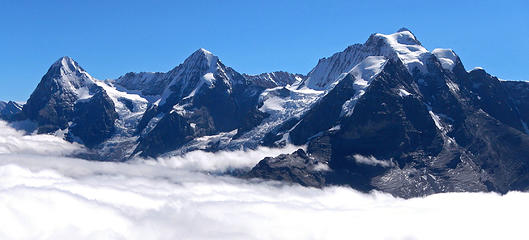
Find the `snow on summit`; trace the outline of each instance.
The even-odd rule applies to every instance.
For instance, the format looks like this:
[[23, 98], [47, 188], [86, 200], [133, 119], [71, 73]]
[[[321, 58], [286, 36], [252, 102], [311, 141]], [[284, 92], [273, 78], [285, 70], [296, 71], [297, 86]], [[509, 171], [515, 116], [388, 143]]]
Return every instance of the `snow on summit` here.
[[[163, 92], [160, 104], [164, 104], [167, 99], [172, 95], [176, 94], [180, 97], [192, 97], [196, 91], [204, 85], [211, 86], [215, 80], [215, 76], [221, 67], [219, 58], [211, 53], [210, 51], [200, 48], [192, 54], [181, 64], [166, 74], [166, 78], [171, 79], [167, 87]], [[179, 89], [179, 92], [175, 93], [173, 89]]]
[[442, 65], [443, 69], [451, 71], [454, 67], [457, 61], [457, 56], [453, 50], [449, 49], [443, 49], [437, 48], [432, 51], [432, 55], [433, 54], [438, 58]]
[[380, 52], [385, 56], [390, 57], [396, 56], [394, 54], [401, 60], [408, 69], [409, 72], [413, 74], [416, 68], [422, 73], [427, 73], [427, 70], [425, 62], [426, 59], [430, 54], [427, 49], [425, 49], [412, 33], [406, 29], [402, 29], [398, 32], [393, 34], [386, 35], [378, 33], [373, 36], [375, 39], [379, 39], [385, 42]]
[[47, 81], [53, 81], [63, 88], [65, 91], [75, 95], [79, 99], [86, 99], [92, 96], [90, 93], [89, 88], [95, 84], [96, 80], [89, 74], [76, 62], [70, 57], [64, 56], [59, 59], [54, 63], [52, 64], [47, 73], [44, 77]]
[[312, 69], [307, 78], [301, 86], [302, 87], [318, 90], [329, 90], [336, 85], [337, 82], [343, 78], [343, 74], [351, 71], [354, 67], [365, 59], [370, 56], [383, 56], [389, 59], [398, 60], [402, 61], [412, 75], [417, 71], [423, 74], [428, 74], [426, 62], [432, 58], [432, 54], [425, 48], [421, 44], [413, 34], [408, 30], [404, 28], [393, 34], [374, 34], [363, 44], [356, 44], [348, 47], [343, 51], [335, 54], [328, 58], [320, 59], [316, 67]]
[[310, 71], [305, 80], [301, 83], [299, 88], [305, 88], [328, 91], [334, 87], [343, 77], [344, 74], [348, 73], [358, 64], [368, 57], [373, 56], [383, 56], [389, 59], [402, 62], [411, 75], [426, 75], [431, 74], [427, 68], [438, 60], [443, 69], [450, 71], [453, 69], [459, 58], [452, 49], [436, 49], [431, 52], [427, 50], [410, 30], [403, 28], [397, 32], [392, 34], [382, 34], [380, 33], [372, 34], [364, 44], [355, 44], [348, 47], [343, 51], [336, 53], [330, 57], [320, 59], [317, 65]]

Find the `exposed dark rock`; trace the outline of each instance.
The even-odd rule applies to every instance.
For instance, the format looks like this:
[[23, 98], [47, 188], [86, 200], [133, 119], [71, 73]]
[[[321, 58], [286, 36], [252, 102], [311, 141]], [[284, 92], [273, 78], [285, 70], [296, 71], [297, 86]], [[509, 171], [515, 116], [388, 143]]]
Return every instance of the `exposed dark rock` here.
[[135, 153], [139, 153], [143, 156], [156, 156], [162, 153], [175, 149], [191, 139], [194, 133], [193, 129], [186, 119], [175, 112], [173, 112], [168, 114], [160, 120], [156, 127], [145, 136], [140, 142], [135, 151]]
[[23, 105], [13, 101], [5, 102], [0, 101], [0, 119], [3, 119], [9, 121], [15, 120], [18, 114], [22, 112]]
[[102, 89], [91, 98], [85, 101], [79, 101], [75, 106], [75, 115], [72, 126], [70, 128], [70, 132], [74, 135], [70, 137], [73, 138], [78, 137], [86, 147], [93, 147], [110, 138], [115, 131], [115, 120], [118, 118], [113, 101], [108, 96]]
[[529, 122], [529, 82], [521, 81], [501, 81], [501, 83], [504, 87], [507, 92], [509, 97], [515, 105], [517, 113], [518, 113], [521, 119], [524, 132], [528, 133], [527, 126]]
[[243, 76], [256, 85], [266, 88], [271, 88], [285, 86], [294, 84], [295, 82], [302, 81], [307, 77], [300, 74], [294, 74], [281, 71], [277, 72], [268, 73], [264, 73], [257, 75], [251, 75], [243, 74]]
[[321, 162], [308, 155], [301, 149], [291, 154], [283, 154], [274, 158], [268, 157], [259, 162], [245, 177], [250, 178], [254, 178], [256, 177], [294, 183], [298, 183], [304, 186], [319, 187], [324, 186], [325, 182], [326, 167], [325, 162]]
[[306, 113], [302, 119], [290, 133], [290, 137], [293, 144], [302, 145], [312, 136], [322, 131], [324, 131], [336, 125], [341, 116], [342, 108], [342, 104], [336, 104], [339, 103], [343, 103], [354, 96], [357, 92], [354, 88], [354, 77], [349, 73], [342, 81], [318, 102]]
[[158, 95], [162, 94], [164, 90], [167, 86], [171, 80], [171, 78], [167, 77], [165, 73], [156, 72], [154, 73], [146, 72], [136, 73], [130, 72], [118, 78], [115, 82], [119, 85], [129, 90], [139, 90], [142, 94], [147, 95]]

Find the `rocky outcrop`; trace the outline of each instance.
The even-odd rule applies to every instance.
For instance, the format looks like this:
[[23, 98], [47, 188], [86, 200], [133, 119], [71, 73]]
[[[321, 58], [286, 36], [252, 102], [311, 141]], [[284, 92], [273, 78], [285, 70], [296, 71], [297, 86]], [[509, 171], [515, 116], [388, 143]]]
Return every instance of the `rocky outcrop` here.
[[304, 186], [321, 187], [325, 185], [325, 175], [328, 168], [325, 162], [321, 162], [317, 159], [310, 156], [301, 149], [291, 154], [282, 154], [276, 157], [268, 157], [259, 162], [245, 177], [250, 178], [256, 177], [280, 181], [300, 184]]
[[6, 120], [9, 121], [15, 120], [22, 111], [23, 105], [13, 101], [6, 102], [0, 101], [0, 119]]
[[253, 83], [259, 86], [266, 88], [283, 87], [289, 85], [293, 85], [297, 83], [301, 82], [306, 79], [306, 76], [299, 74], [294, 74], [282, 71], [276, 71], [278, 72], [264, 73], [257, 75], [253, 75], [243, 74], [243, 76]]

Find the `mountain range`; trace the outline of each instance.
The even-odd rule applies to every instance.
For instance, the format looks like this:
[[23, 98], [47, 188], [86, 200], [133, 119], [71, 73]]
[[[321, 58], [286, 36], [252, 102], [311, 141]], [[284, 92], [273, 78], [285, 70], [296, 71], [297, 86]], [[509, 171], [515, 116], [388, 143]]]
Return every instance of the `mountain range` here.
[[276, 180], [314, 187], [333, 185], [347, 185], [362, 191], [380, 190], [405, 198], [442, 192], [481, 191], [504, 192], [529, 189], [529, 82], [500, 80], [479, 67], [468, 71], [455, 52], [449, 49], [427, 50], [410, 30], [404, 28], [392, 34], [372, 34], [365, 43], [352, 45], [329, 57], [321, 59], [307, 75], [278, 72], [248, 75], [224, 65], [217, 56], [204, 49], [197, 50], [181, 64], [167, 72], [128, 73], [116, 79], [96, 80], [71, 58], [63, 57], [53, 63], [25, 104], [0, 102], [0, 117], [13, 123], [25, 122], [29, 132], [56, 135], [85, 146], [89, 150], [78, 157], [95, 160], [125, 161], [134, 157], [153, 157], [177, 155], [196, 150], [212, 151], [256, 148], [260, 146], [279, 147], [289, 144], [305, 146], [292, 153], [264, 159], [240, 177]]

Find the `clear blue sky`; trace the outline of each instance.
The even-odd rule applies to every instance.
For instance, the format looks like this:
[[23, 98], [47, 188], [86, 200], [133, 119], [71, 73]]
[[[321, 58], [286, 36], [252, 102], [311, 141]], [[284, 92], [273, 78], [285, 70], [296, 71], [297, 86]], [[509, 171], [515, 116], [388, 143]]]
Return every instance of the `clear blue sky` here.
[[73, 58], [97, 79], [115, 78], [129, 71], [167, 71], [180, 63], [196, 49], [203, 47], [218, 55], [224, 63], [242, 73], [257, 73], [281, 70], [307, 74], [320, 58], [328, 56], [355, 43], [362, 43], [374, 32], [391, 33], [404, 26], [412, 30], [427, 49], [432, 50], [438, 47], [454, 49], [468, 69], [478, 66], [484, 67], [487, 71], [504, 79], [529, 80], [529, 0], [500, 1], [331, 1], [275, 1], [232, 1], [228, 0], [208, 1], [47, 1], [0, 0], [0, 99], [25, 101], [52, 63], [60, 57], [66, 55]]

